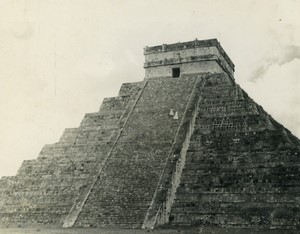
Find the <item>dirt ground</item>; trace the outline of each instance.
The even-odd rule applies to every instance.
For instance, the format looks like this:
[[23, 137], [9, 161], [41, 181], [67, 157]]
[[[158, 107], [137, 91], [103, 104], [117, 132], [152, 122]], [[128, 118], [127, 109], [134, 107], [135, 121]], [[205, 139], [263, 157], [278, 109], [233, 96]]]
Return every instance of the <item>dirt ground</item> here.
[[105, 229], [83, 228], [74, 228], [66, 229], [55, 227], [30, 227], [8, 228], [0, 228], [0, 234], [45, 234], [106, 234], [165, 234], [226, 234], [224, 233], [233, 234], [299, 234], [300, 230], [285, 230], [287, 231], [281, 230], [262, 230], [236, 229], [231, 229], [209, 228], [203, 228], [177, 229], [162, 229], [148, 230], [126, 229]]

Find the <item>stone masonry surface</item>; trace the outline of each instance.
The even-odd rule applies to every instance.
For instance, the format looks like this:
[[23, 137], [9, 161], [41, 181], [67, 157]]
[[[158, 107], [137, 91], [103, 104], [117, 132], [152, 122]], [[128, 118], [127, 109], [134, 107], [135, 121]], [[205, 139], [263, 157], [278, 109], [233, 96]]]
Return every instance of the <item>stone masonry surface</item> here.
[[[57, 143], [44, 146], [36, 160], [25, 160], [15, 176], [0, 178], [0, 225], [41, 224], [64, 225], [64, 227], [89, 227], [152, 228], [160, 226], [185, 227], [189, 226], [231, 228], [300, 230], [300, 141], [288, 130], [278, 123], [247, 95], [235, 82], [233, 77], [234, 65], [216, 39], [148, 47], [144, 50], [146, 75], [144, 81], [123, 84], [117, 97], [105, 98], [98, 112], [86, 114], [79, 127], [66, 129]], [[175, 65], [182, 70], [179, 77], [174, 78], [170, 75]]]
[[76, 223], [79, 226], [86, 226], [92, 224], [94, 226], [121, 225], [127, 227], [141, 227], [144, 218], [152, 197], [162, 169], [164, 165], [163, 163], [172, 144], [174, 136], [179, 124], [179, 120], [174, 120], [169, 114], [171, 107], [182, 114], [194, 83], [194, 79], [182, 79], [184, 80], [165, 79], [149, 80], [143, 92], [143, 93], [130, 117], [130, 118], [102, 172]]
[[176, 201], [172, 208], [169, 222], [173, 225], [215, 225], [227, 227], [285, 228], [299, 228], [300, 220], [300, 172], [299, 141], [291, 133], [265, 113], [263, 109], [252, 101], [242, 89], [236, 85], [221, 84], [208, 80], [207, 85], [202, 89], [203, 94], [202, 101], [199, 105], [199, 110], [194, 131], [187, 155], [185, 167], [181, 177], [181, 182], [176, 194]]
[[127, 104], [135, 95], [139, 87], [139, 83], [124, 84], [121, 88], [119, 97], [105, 99], [98, 113], [86, 114], [79, 128], [65, 130], [59, 142], [52, 145], [46, 145], [42, 150], [37, 160], [32, 160], [24, 161], [16, 176], [12, 177], [5, 177], [0, 180], [0, 219], [1, 223], [42, 223], [46, 224], [61, 223], [69, 211], [72, 206], [74, 201], [80, 193], [90, 182], [90, 177], [96, 162], [99, 164], [103, 160], [118, 127], [118, 122], [122, 114], [126, 109]]

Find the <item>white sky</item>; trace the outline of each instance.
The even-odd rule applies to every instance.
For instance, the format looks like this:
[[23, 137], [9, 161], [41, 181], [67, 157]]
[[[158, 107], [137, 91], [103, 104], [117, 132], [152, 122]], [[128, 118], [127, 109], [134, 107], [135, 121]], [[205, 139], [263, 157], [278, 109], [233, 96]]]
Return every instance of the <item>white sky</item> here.
[[4, 175], [14, 175], [24, 159], [35, 159], [44, 144], [53, 143], [59, 140], [64, 128], [78, 126], [85, 113], [98, 111], [103, 98], [116, 95], [122, 83], [142, 80], [144, 76], [143, 65], [143, 47], [162, 44], [189, 41], [196, 38], [201, 39], [217, 38], [236, 66], [235, 79], [251, 97], [261, 105], [277, 120], [283, 124], [297, 136], [300, 137], [300, 7], [300, 1], [294, 0], [263, 0], [259, 1], [215, 0], [96, 0], [0, 0], [0, 104], [1, 108], [0, 121], [0, 177]]

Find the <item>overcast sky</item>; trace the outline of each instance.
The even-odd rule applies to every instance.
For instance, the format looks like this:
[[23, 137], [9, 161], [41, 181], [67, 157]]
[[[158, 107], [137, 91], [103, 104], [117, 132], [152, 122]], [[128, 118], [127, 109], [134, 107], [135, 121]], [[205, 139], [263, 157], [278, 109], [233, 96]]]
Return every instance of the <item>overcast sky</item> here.
[[157, 45], [201, 39], [217, 38], [236, 66], [235, 80], [252, 98], [261, 105], [278, 121], [285, 125], [295, 136], [300, 136], [300, 1], [286, 0], [282, 1], [194, 0], [58, 0], [0, 0], [0, 103], [1, 109], [0, 120], [0, 177], [4, 175], [14, 175], [24, 159], [36, 159], [44, 144], [57, 142], [65, 128], [78, 127], [85, 113], [98, 111], [104, 97], [116, 96], [122, 83], [140, 81], [144, 78], [143, 61], [143, 47]]

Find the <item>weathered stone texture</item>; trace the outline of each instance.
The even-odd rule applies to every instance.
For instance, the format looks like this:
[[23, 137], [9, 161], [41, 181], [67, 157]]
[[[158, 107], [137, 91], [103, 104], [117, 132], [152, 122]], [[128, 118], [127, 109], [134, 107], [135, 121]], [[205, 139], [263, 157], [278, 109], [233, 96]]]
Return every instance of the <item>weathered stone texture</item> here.
[[[128, 227], [141, 227], [167, 156], [168, 156], [175, 135], [195, 80], [194, 78], [180, 80], [168, 79], [160, 79], [148, 81], [120, 137], [97, 181], [91, 193], [76, 222], [76, 226], [85, 226], [89, 225], [96, 226], [118, 225]], [[179, 112], [180, 119], [175, 120], [169, 114], [171, 108]]]
[[105, 99], [99, 111], [101, 112], [86, 114], [79, 128], [69, 129], [65, 130], [59, 142], [54, 144], [45, 146], [36, 160], [25, 160], [15, 177], [5, 177], [0, 180], [1, 185], [0, 196], [0, 223], [62, 223], [63, 219], [69, 212], [75, 200], [90, 182], [90, 178], [96, 165], [100, 163], [105, 157], [108, 150], [111, 146], [110, 142], [114, 137], [116, 130], [119, 128], [118, 123], [130, 100], [134, 99], [136, 94], [140, 86], [138, 82], [121, 87], [120, 92], [121, 96]]
[[299, 140], [292, 136], [290, 132], [277, 123], [258, 106], [236, 85], [215, 86], [212, 82], [211, 86], [206, 86], [203, 90], [203, 98], [200, 104], [196, 125], [188, 151], [186, 162], [181, 178], [181, 182], [176, 194], [176, 200], [171, 210], [170, 223], [174, 225], [217, 225], [226, 227], [230, 226], [268, 228], [297, 228], [300, 224], [300, 164]]
[[[41, 151], [37, 159], [24, 161], [16, 176], [0, 178], [0, 224], [36, 223], [51, 224], [61, 224], [65, 227], [79, 226], [100, 227], [152, 228], [162, 225], [185, 226], [207, 226], [282, 229], [300, 229], [300, 141], [269, 115], [246, 94], [233, 80], [234, 65], [216, 40], [206, 40], [151, 47], [145, 48], [146, 62], [146, 78], [141, 82], [123, 84], [118, 96], [104, 99], [99, 112], [86, 114], [79, 127], [66, 129], [57, 143], [46, 145]], [[181, 75], [177, 78], [171, 78], [172, 68], [180, 63]]]
[[146, 47], [144, 51], [145, 57], [145, 62], [144, 66], [145, 70], [145, 79], [163, 77], [172, 78], [171, 68], [178, 67], [181, 69], [181, 73], [185, 75], [190, 75], [208, 72], [213, 73], [220, 73], [224, 71], [228, 73], [233, 79], [234, 68], [235, 66], [219, 43], [216, 39], [209, 39], [211, 40], [194, 41], [164, 45], [150, 47]]

